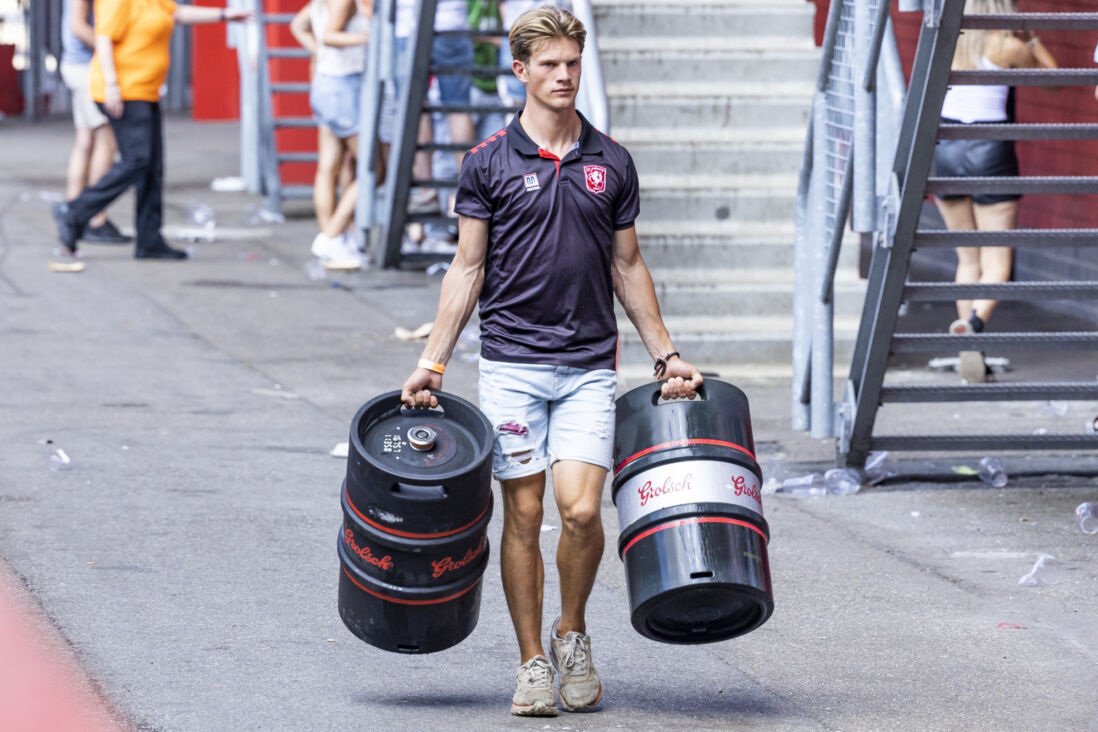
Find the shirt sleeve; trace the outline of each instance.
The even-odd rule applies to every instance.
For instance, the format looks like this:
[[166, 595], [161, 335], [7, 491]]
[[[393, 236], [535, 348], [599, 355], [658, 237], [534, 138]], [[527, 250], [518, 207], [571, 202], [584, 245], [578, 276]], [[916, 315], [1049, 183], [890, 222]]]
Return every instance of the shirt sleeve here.
[[115, 44], [122, 40], [128, 27], [131, 13], [130, 0], [94, 0], [94, 32], [96, 36], [108, 36]]
[[485, 163], [487, 156], [484, 152], [466, 154], [460, 170], [454, 210], [457, 214], [479, 219], [490, 219], [493, 209], [486, 179]]
[[639, 189], [638, 176], [631, 156], [627, 156], [627, 162], [623, 176], [623, 180], [616, 197], [614, 215], [614, 230], [619, 231], [632, 227], [639, 213]]

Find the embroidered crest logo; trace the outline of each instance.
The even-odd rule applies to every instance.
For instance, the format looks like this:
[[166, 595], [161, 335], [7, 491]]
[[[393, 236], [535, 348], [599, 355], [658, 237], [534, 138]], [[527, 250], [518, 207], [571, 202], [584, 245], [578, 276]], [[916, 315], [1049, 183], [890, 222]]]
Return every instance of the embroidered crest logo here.
[[593, 193], [597, 194], [604, 193], [606, 186], [606, 171], [603, 166], [593, 165], [584, 166], [585, 180], [587, 189]]
[[524, 184], [527, 192], [540, 190], [540, 184], [536, 173], [524, 174]]

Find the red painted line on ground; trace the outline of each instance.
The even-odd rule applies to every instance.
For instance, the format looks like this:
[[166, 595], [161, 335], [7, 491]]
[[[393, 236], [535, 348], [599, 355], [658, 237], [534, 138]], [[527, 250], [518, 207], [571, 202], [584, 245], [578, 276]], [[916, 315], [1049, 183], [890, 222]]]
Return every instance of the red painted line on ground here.
[[119, 732], [126, 729], [97, 694], [93, 685], [62, 638], [18, 580], [4, 564], [0, 563], [0, 728], [23, 732]]
[[695, 517], [686, 519], [677, 520], [655, 526], [634, 537], [624, 548], [621, 553], [623, 557], [637, 542], [654, 534], [661, 531], [689, 524], [704, 523], [723, 523], [743, 526], [757, 533], [767, 542], [766, 534], [757, 527], [750, 523], [735, 519], [720, 517]]
[[638, 452], [619, 463], [615, 470], [615, 475], [619, 472], [628, 464], [650, 453], [661, 450], [692, 445], [705, 445], [726, 447], [747, 454], [754, 462], [755, 456], [751, 451], [740, 445], [726, 441], [701, 438], [694, 438], [667, 442], [652, 446]]

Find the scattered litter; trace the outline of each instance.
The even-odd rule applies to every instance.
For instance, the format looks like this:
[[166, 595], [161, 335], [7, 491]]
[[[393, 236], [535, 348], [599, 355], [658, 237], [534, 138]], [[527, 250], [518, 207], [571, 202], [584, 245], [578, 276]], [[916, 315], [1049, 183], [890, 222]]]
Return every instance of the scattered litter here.
[[1005, 622], [1000, 622], [997, 627], [1000, 629], [1019, 630], [1023, 630], [1028, 627]]
[[1075, 510], [1075, 515], [1077, 524], [1082, 531], [1089, 535], [1098, 534], [1098, 503], [1090, 502], [1083, 502]]
[[245, 182], [241, 176], [227, 176], [215, 178], [210, 185], [210, 190], [216, 192], [243, 192], [246, 188]]
[[816, 497], [826, 495], [827, 491], [824, 481], [824, 475], [818, 472], [813, 472], [808, 475], [786, 478], [772, 492], [800, 497]]
[[47, 203], [58, 203], [64, 201], [64, 197], [60, 192], [44, 190], [41, 190], [36, 193], [25, 192], [20, 195], [20, 202], [28, 202], [34, 198]]
[[1058, 401], [1046, 401], [1043, 406], [1043, 410], [1047, 415], [1063, 417], [1067, 415], [1069, 408], [1068, 404], [1066, 402]]
[[1048, 433], [1048, 429], [1043, 427], [1038, 427], [1040, 428], [1036, 428], [1033, 432], [1034, 435], [1044, 435]]
[[399, 326], [394, 329], [394, 334], [397, 339], [406, 341], [411, 340], [418, 340], [427, 338], [433, 329], [434, 322], [430, 321], [422, 324], [413, 330], [409, 330]]
[[444, 275], [450, 268], [450, 262], [437, 262], [429, 266], [428, 266], [425, 273], [428, 277], [432, 277]]
[[983, 481], [997, 488], [1001, 488], [1007, 485], [1008, 481], [1008, 476], [1000, 459], [993, 457], [984, 457], [979, 464], [978, 476]]
[[76, 273], [84, 271], [86, 265], [82, 262], [66, 262], [50, 261], [48, 264], [48, 268], [55, 273]]
[[1024, 516], [1019, 518], [1019, 522], [1028, 522], [1030, 521], [1028, 517], [1027, 517]]
[[273, 389], [257, 388], [251, 390], [251, 393], [262, 396], [267, 396], [288, 399], [300, 399], [299, 395], [293, 392], [282, 390], [278, 388]]
[[824, 484], [828, 495], [851, 495], [856, 493], [862, 488], [861, 479], [857, 471], [849, 468], [833, 468], [824, 473]]
[[1037, 560], [1032, 569], [1019, 580], [1018, 584], [1024, 586], [1041, 586], [1054, 585], [1061, 581], [1063, 572], [1063, 565], [1051, 555], [1042, 554]]
[[890, 457], [889, 451], [871, 451], [867, 456], [863, 471], [866, 485], [873, 486], [899, 474], [898, 470]]
[[282, 214], [265, 209], [258, 206], [249, 206], [246, 210], [245, 219], [248, 225], [254, 226], [259, 224], [280, 223], [285, 223], [285, 218]]
[[[930, 370], [941, 372], [954, 372], [958, 371], [960, 360], [958, 356], [935, 357], [928, 361], [927, 366]], [[987, 357], [984, 359], [987, 367], [994, 373], [1004, 373], [1010, 370], [1010, 362], [1009, 358], [1003, 357]]]
[[45, 445], [53, 444], [53, 440], [49, 438], [42, 438], [38, 440], [38, 444]]
[[336, 444], [329, 454], [333, 457], [340, 458], [347, 458], [349, 454], [349, 442], [342, 442]]
[[921, 515], [919, 511], [911, 511], [910, 513], [911, 517], [917, 518]]
[[326, 642], [330, 643], [334, 643], [336, 639], [332, 638], [328, 638], [327, 640], [326, 638]]
[[557, 527], [547, 524], [543, 524], [541, 528], [542, 533], [557, 530]]
[[55, 452], [50, 455], [49, 462], [50, 471], [61, 471], [70, 469], [72, 464], [71, 457], [62, 449], [58, 448]]
[[951, 471], [956, 474], [966, 476], [971, 476], [978, 475], [979, 471], [966, 465], [959, 465], [957, 466], [952, 466]]
[[304, 266], [304, 269], [308, 277], [312, 281], [317, 281], [326, 279], [327, 275], [327, 270], [319, 259], [314, 258], [307, 261]]
[[128, 445], [122, 445], [121, 448], [124, 451], [128, 451], [130, 448], [130, 446]]
[[182, 232], [182, 237], [189, 241], [200, 241], [211, 242], [215, 241], [216, 216], [212, 207], [201, 201], [193, 200], [186, 205], [186, 218], [191, 227]]

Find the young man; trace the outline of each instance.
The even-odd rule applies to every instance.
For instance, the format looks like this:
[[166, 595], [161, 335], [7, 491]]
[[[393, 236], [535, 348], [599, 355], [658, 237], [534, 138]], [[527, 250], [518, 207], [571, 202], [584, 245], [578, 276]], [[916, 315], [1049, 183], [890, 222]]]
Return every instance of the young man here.
[[[422, 408], [438, 404], [430, 392], [441, 388], [441, 376], [459, 334], [479, 297], [482, 341], [479, 405], [496, 428], [492, 470], [502, 486], [504, 523], [500, 555], [504, 589], [518, 640], [521, 660], [511, 712], [527, 716], [556, 715], [554, 677], [558, 672], [560, 704], [572, 711], [596, 706], [603, 693], [586, 632], [585, 609], [603, 549], [601, 494], [611, 462], [614, 422], [616, 325], [612, 297], [617, 295], [656, 363], [656, 377], [670, 377], [661, 389], [666, 398], [692, 397], [703, 380], [698, 370], [678, 357], [661, 318], [651, 277], [640, 255], [633, 222], [638, 212], [637, 174], [627, 151], [593, 128], [575, 110], [585, 29], [572, 15], [548, 5], [523, 14], [510, 30], [513, 69], [528, 91], [525, 109], [508, 127], [472, 149], [463, 162], [458, 189], [459, 247], [443, 283], [436, 323], [418, 366], [404, 384], [402, 398], [408, 406]], [[543, 567], [539, 546], [546, 467], [552, 468], [554, 493], [563, 524], [556, 557], [561, 591], [561, 614], [550, 627], [549, 659], [541, 642]]]

